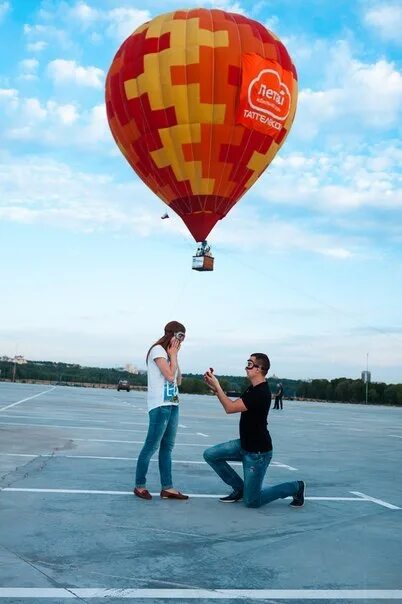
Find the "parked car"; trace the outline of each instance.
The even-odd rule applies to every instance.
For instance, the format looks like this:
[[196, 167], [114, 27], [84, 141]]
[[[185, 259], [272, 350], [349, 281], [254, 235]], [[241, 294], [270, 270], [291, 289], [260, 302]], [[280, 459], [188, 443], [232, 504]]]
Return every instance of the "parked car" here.
[[124, 390], [125, 390], [128, 392], [130, 392], [130, 383], [126, 380], [119, 380], [117, 387], [117, 391]]

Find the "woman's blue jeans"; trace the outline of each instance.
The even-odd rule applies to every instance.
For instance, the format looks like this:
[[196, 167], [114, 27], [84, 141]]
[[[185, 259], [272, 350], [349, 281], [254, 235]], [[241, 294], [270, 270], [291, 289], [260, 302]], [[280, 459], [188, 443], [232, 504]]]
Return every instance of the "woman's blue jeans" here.
[[177, 431], [179, 415], [179, 409], [178, 405], [167, 405], [158, 407], [149, 411], [149, 425], [146, 439], [138, 458], [136, 470], [136, 487], [143, 488], [146, 484], [146, 477], [150, 461], [154, 453], [159, 449], [159, 469], [162, 489], [173, 488], [171, 467], [172, 463], [171, 459]]
[[[221, 478], [227, 484], [235, 491], [243, 491], [243, 500], [246, 506], [257, 508], [277, 499], [296, 495], [299, 487], [298, 481], [282, 483], [274, 486], [262, 488], [262, 483], [272, 457], [272, 451], [261, 453], [253, 453], [242, 450], [240, 440], [233, 440], [209, 448], [204, 451], [204, 459]], [[244, 481], [227, 462], [229, 461], [241, 461], [243, 465]]]

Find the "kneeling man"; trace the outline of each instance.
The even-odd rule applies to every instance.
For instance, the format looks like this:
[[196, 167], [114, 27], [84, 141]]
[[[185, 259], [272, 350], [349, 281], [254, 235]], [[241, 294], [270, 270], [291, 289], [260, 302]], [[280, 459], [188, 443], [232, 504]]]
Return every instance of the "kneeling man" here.
[[[257, 508], [276, 499], [292, 496], [291, 507], [300, 507], [304, 506], [305, 484], [302, 480], [283, 483], [273, 486], [262, 488], [263, 480], [272, 457], [272, 442], [267, 426], [267, 419], [271, 401], [271, 394], [266, 376], [270, 367], [269, 357], [263, 353], [253, 353], [247, 361], [246, 372], [251, 384], [241, 397], [234, 401], [227, 397], [211, 369], [204, 374], [204, 380], [215, 393], [227, 414], [236, 413], [241, 413], [239, 426], [240, 438], [211, 447], [205, 450], [204, 459], [232, 490], [228, 496], [220, 498], [220, 501], [232, 503], [243, 500], [246, 506]], [[244, 481], [227, 462], [230, 461], [242, 461]]]

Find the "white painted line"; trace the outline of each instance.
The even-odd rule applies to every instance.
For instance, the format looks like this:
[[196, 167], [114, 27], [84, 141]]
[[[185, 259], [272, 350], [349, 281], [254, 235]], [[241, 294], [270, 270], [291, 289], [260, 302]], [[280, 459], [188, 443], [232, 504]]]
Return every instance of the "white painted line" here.
[[[101, 495], [133, 495], [132, 491], [117, 491], [95, 490], [71, 489], [56, 489], [17, 487], [6, 487], [0, 488], [0, 492], [43, 493], [66, 494], [78, 494]], [[311, 501], [343, 501], [370, 502], [371, 500], [360, 497], [307, 497], [304, 499]], [[214, 499], [224, 496], [221, 494], [194, 494], [187, 493], [190, 498], [209, 498]], [[152, 492], [152, 496], [159, 496], [159, 492]], [[292, 497], [288, 497], [285, 499], [292, 499]]]
[[74, 429], [95, 430], [102, 431], [100, 430], [117, 432], [121, 431], [128, 432], [133, 432], [145, 434], [145, 430], [137, 430], [122, 428], [107, 428], [99, 426], [80, 426], [64, 425], [52, 424], [34, 423], [12, 422], [0, 422], [1, 425], [8, 425], [26, 427], [49, 428], [57, 428]]
[[272, 463], [271, 461], [270, 467], [273, 466], [275, 466], [285, 468], [291, 471], [298, 471], [298, 469], [294, 467], [288, 465], [281, 462], [273, 461]]
[[402, 438], [402, 435], [389, 434], [388, 436], [395, 438]]
[[181, 428], [187, 429], [186, 428], [188, 427], [182, 424], [178, 424], [178, 427]]
[[41, 392], [35, 395], [26, 398], [6, 406], [2, 408], [0, 408], [0, 411], [3, 411], [13, 407], [29, 400], [31, 400], [49, 392], [50, 392], [56, 388], [55, 386], [51, 388]]
[[352, 494], [362, 497], [362, 499], [372, 502], [387, 508], [390, 509], [397, 510], [402, 508], [399, 507], [379, 499], [371, 497], [365, 494], [364, 493], [351, 491]]
[[[9, 425], [25, 427], [50, 428], [77, 429], [105, 431], [122, 432], [133, 432], [137, 433], [146, 434], [146, 430], [139, 430], [123, 428], [108, 428], [101, 426], [80, 426], [62, 425], [35, 423], [11, 422], [1, 422], [0, 420], [0, 425]], [[182, 433], [178, 432], [177, 434], [180, 435], [195, 436], [195, 433]], [[144, 426], [148, 426], [148, 424], [144, 424]]]
[[[71, 421], [71, 417], [55, 417], [43, 416], [38, 414], [34, 415], [33, 414], [29, 415], [17, 414], [5, 414], [1, 416], [5, 418], [16, 419], [24, 418], [25, 419], [46, 420], [67, 421]], [[110, 420], [91, 420], [74, 418], [81, 422], [101, 423], [105, 423], [110, 424]]]
[[[92, 442], [111, 443], [134, 444], [144, 444], [144, 440], [140, 441], [118, 440], [91, 439], [85, 439], [72, 437], [69, 439], [79, 442]], [[200, 444], [192, 443], [177, 443], [176, 441], [175, 446], [190, 446], [205, 447], [205, 443]]]
[[[71, 421], [72, 417], [53, 417], [38, 415], [39, 414], [33, 415], [11, 414], [4, 414], [2, 417], [13, 419], [18, 419], [22, 418], [27, 419], [58, 421]], [[100, 423], [112, 425], [112, 419], [105, 420], [95, 419], [97, 420], [92, 419], [74, 418], [81, 422], [89, 423], [94, 424]], [[115, 423], [123, 425], [127, 425], [148, 426], [150, 422], [134, 422], [118, 421]]]
[[116, 423], [123, 425], [133, 425], [148, 426], [149, 424], [149, 422], [139, 422], [123, 421], [119, 421]]
[[370, 590], [364, 589], [340, 589], [336, 590], [304, 589], [199, 589], [159, 589], [115, 588], [111, 589], [103, 588], [79, 588], [75, 587], [57, 588], [41, 588], [1, 587], [0, 592], [0, 598], [10, 598], [19, 599], [34, 598], [73, 599], [77, 598], [88, 599], [100, 598], [105, 599], [173, 599], [177, 600], [182, 599], [186, 600], [193, 599], [232, 599], [265, 600], [271, 599], [282, 600], [365, 600], [402, 600], [402, 589], [389, 590], [385, 589]]
[[208, 438], [209, 436], [209, 435], [199, 432], [197, 432], [197, 435], [202, 436]]
[[[4, 453], [0, 452], [0, 456], [31, 458], [41, 457], [50, 458], [84, 459], [93, 460], [111, 460], [134, 461], [138, 461], [138, 457], [101, 456], [85, 455], [78, 455], [58, 454], [56, 453], [52, 454], [38, 453], [34, 454], [20, 453]], [[175, 464], [204, 465], [208, 465], [206, 461], [182, 460], [178, 460], [176, 459], [171, 462]], [[279, 467], [291, 468], [278, 462], [272, 462], [269, 466]], [[242, 462], [228, 462], [234, 466], [243, 466]], [[151, 459], [151, 462], [158, 462], [158, 459]]]
[[78, 597], [67, 589], [59, 588], [20, 588], [16, 587], [10, 588], [0, 587], [0, 598], [12, 598], [16, 599], [39, 598], [69, 599], [75, 599]]

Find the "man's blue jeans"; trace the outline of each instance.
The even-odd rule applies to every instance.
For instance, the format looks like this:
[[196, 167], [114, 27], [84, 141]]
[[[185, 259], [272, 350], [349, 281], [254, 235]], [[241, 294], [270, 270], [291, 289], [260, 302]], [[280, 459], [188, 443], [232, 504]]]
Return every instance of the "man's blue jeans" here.
[[[246, 506], [257, 508], [265, 504], [280, 498], [285, 498], [289, 496], [295, 496], [299, 488], [298, 481], [282, 483], [271, 487], [262, 488], [262, 483], [272, 457], [272, 451], [261, 453], [253, 453], [243, 450], [239, 439], [223, 443], [209, 448], [204, 451], [204, 459], [221, 478], [227, 484], [235, 491], [243, 491], [243, 500]], [[226, 461], [241, 461], [243, 465], [244, 481], [238, 474]]]
[[143, 488], [146, 484], [146, 477], [150, 461], [154, 453], [159, 449], [159, 469], [162, 489], [167, 489], [172, 488], [172, 484], [171, 459], [177, 431], [179, 415], [179, 409], [178, 405], [168, 405], [158, 407], [149, 411], [149, 424], [147, 436], [145, 442], [138, 458], [136, 470], [136, 487]]

